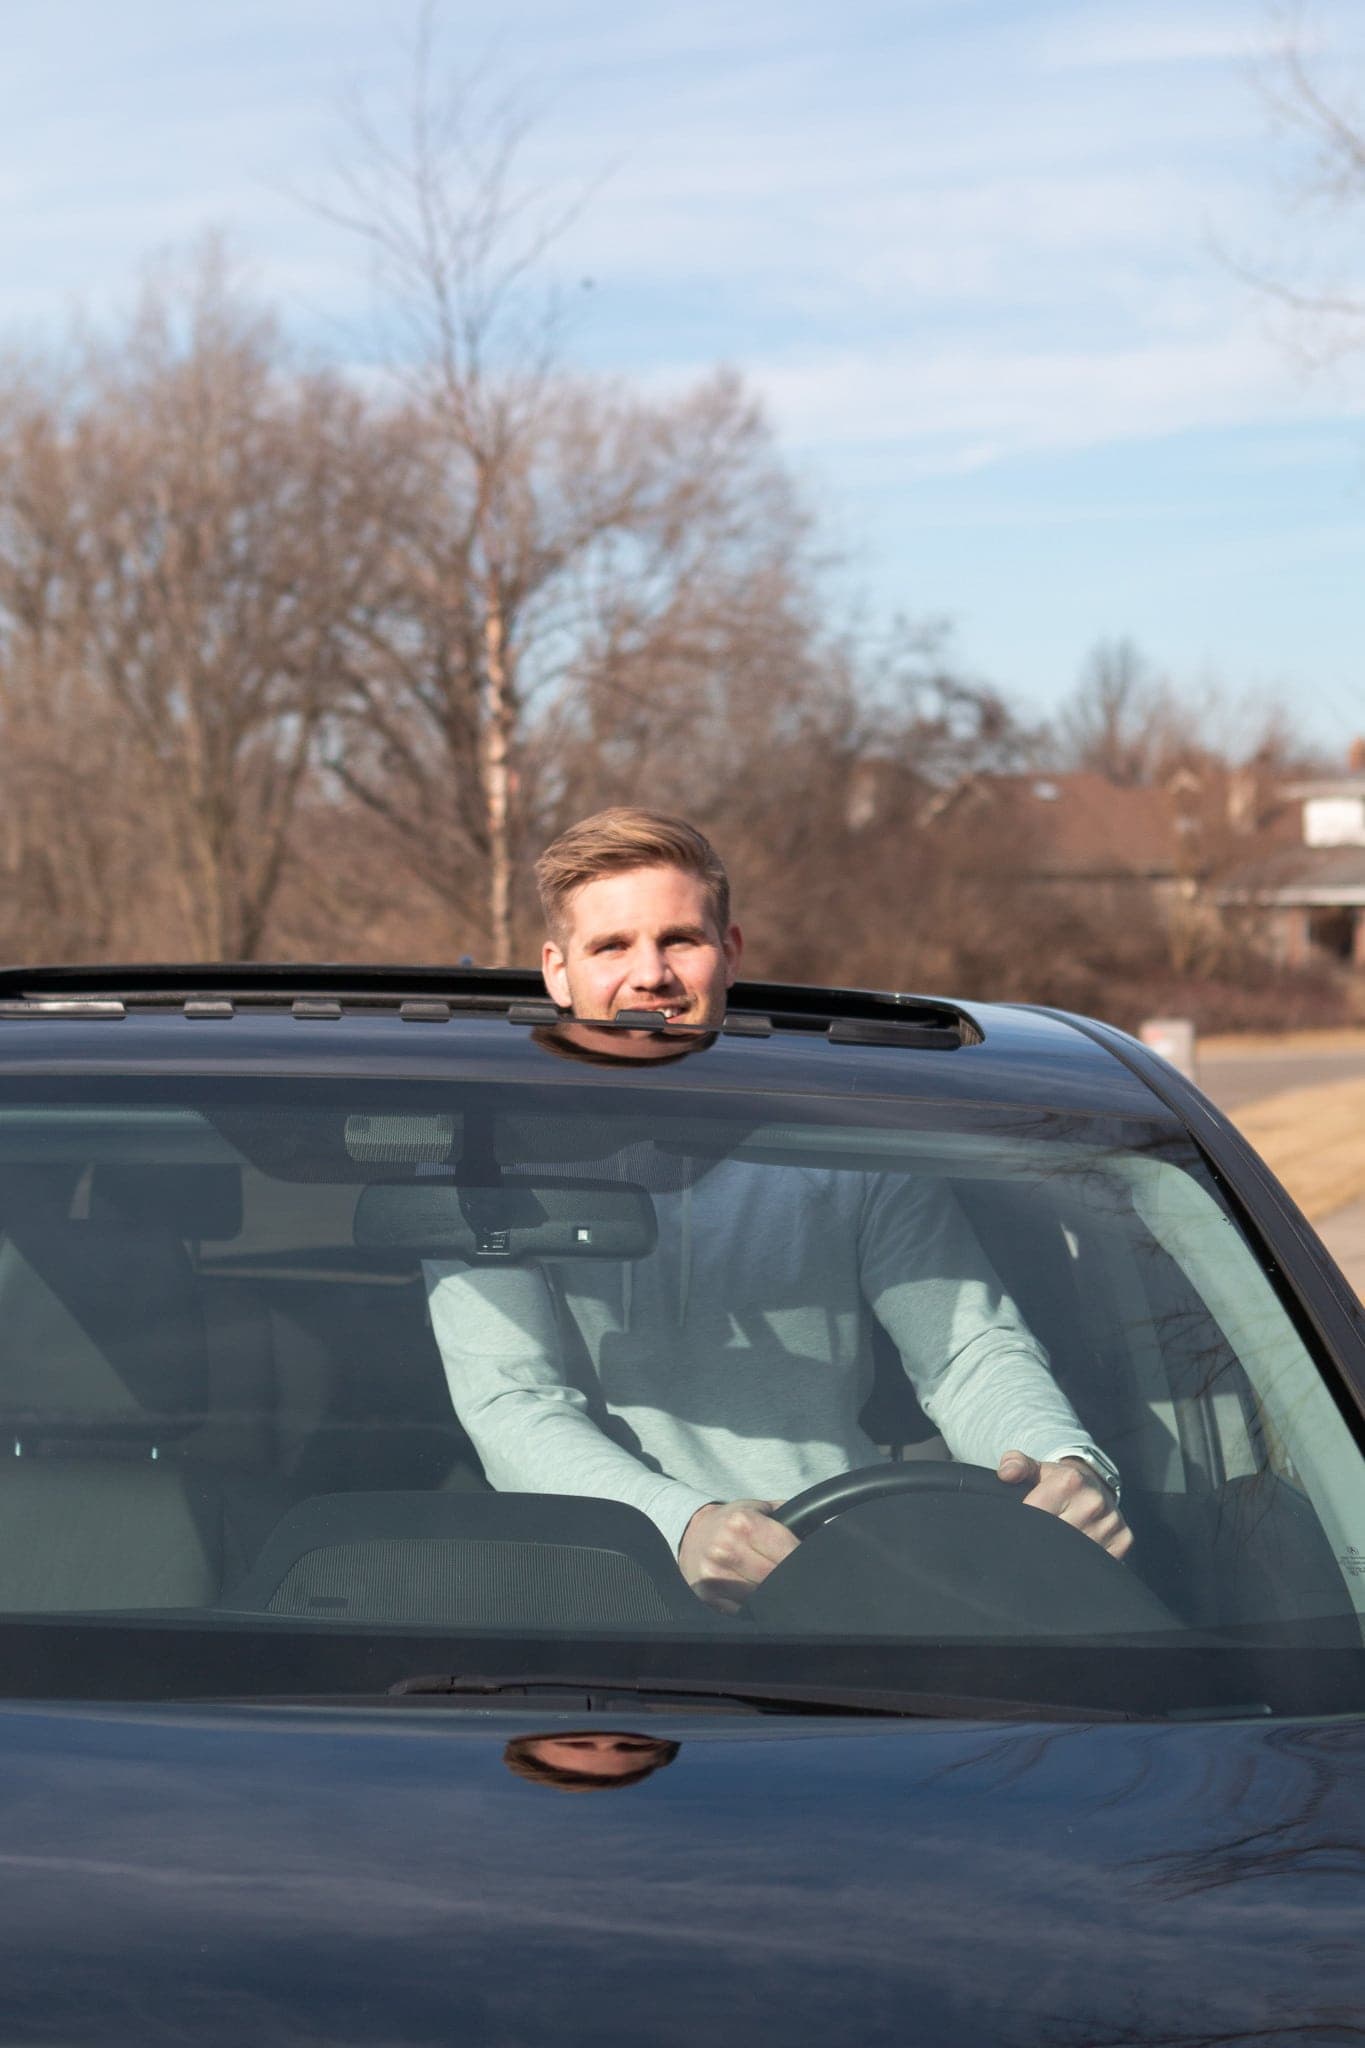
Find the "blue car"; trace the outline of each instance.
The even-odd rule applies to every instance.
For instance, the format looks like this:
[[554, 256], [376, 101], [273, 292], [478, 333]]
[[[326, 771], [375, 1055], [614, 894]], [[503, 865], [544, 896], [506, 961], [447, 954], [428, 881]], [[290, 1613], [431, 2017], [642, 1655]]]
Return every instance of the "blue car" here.
[[[1365, 2039], [1365, 1336], [1360, 1307], [1301, 1215], [1226, 1120], [1157, 1056], [1107, 1025], [1042, 1009], [740, 982], [722, 1030], [698, 1033], [642, 1013], [590, 1024], [556, 1012], [532, 974], [458, 969], [127, 967], [0, 974], [0, 2041], [29, 2044], [472, 2044], [923, 2044], [928, 2048], [1343, 2043]], [[783, 1532], [772, 1571], [723, 1599], [680, 1568], [678, 1526], [711, 1469]], [[1115, 1497], [1123, 1541], [1099, 1541], [995, 1470], [1007, 1450], [1089, 1463]]]

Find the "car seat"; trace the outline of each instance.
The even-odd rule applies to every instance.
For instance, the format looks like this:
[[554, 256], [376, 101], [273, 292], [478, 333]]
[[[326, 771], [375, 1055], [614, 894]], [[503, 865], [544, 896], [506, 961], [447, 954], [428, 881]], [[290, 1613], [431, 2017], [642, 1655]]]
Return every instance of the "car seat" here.
[[[252, 1391], [214, 1413], [206, 1316], [184, 1236], [210, 1219], [193, 1209], [192, 1175], [180, 1174], [156, 1191], [141, 1169], [81, 1171], [63, 1166], [0, 1170], [0, 1596], [0, 1612], [201, 1604], [215, 1597], [226, 1575], [238, 1573], [288, 1501], [262, 1480], [251, 1455], [234, 1466], [225, 1449], [244, 1428], [258, 1435], [263, 1423]], [[175, 1228], [156, 1212], [157, 1203], [180, 1206]], [[203, 1195], [222, 1204], [222, 1183]]]

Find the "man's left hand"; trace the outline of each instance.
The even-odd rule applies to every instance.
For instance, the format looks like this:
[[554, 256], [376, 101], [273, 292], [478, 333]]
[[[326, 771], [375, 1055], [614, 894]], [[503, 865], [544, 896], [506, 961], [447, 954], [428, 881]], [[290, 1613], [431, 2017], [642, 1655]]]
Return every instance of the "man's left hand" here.
[[1119, 1511], [1114, 1495], [1089, 1464], [1079, 1457], [1066, 1457], [1054, 1462], [1040, 1462], [1017, 1450], [1007, 1450], [998, 1463], [997, 1476], [1011, 1486], [1028, 1487], [1023, 1504], [1041, 1509], [1073, 1525], [1116, 1558], [1123, 1558], [1132, 1547], [1132, 1534]]

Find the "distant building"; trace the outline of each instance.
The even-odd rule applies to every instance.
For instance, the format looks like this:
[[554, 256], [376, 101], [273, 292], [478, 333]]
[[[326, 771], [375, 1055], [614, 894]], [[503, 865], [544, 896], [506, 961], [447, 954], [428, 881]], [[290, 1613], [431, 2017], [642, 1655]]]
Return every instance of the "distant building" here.
[[1198, 775], [1182, 768], [1161, 785], [1124, 786], [1094, 771], [979, 776], [973, 779], [971, 797], [992, 809], [1005, 832], [1020, 848], [1026, 874], [1036, 882], [1104, 890], [1118, 899], [1134, 894], [1162, 899], [1188, 893], [1188, 884], [1203, 872], [1202, 781]]
[[955, 825], [959, 859], [969, 871], [972, 828], [979, 832], [982, 862], [996, 868], [1007, 860], [1012, 877], [1042, 898], [1080, 914], [1091, 928], [1107, 929], [1121, 952], [1159, 943], [1171, 970], [1192, 972], [1222, 954], [1230, 911], [1223, 907], [1221, 878], [1298, 844], [1298, 821], [1265, 762], [1232, 769], [1212, 758], [1195, 756], [1151, 784], [1117, 784], [1098, 771], [977, 774], [933, 795], [919, 813], [921, 824], [937, 816]]
[[1356, 741], [1352, 748], [1349, 774], [1291, 785], [1280, 791], [1285, 801], [1298, 807], [1299, 828], [1294, 841], [1225, 875], [1216, 898], [1227, 912], [1259, 912], [1269, 950], [1283, 964], [1297, 966], [1327, 960], [1365, 971], [1365, 741]]
[[1264, 761], [1232, 769], [1213, 758], [1192, 758], [1152, 784], [1117, 784], [1098, 771], [976, 772], [939, 788], [886, 761], [863, 763], [849, 796], [848, 823], [863, 830], [909, 816], [920, 829], [951, 832], [954, 862], [962, 874], [998, 875], [1007, 863], [1010, 876], [1045, 897], [1064, 901], [1118, 934], [1162, 930], [1171, 966], [1182, 971], [1219, 953], [1230, 927], [1286, 966], [1328, 959], [1365, 969], [1365, 747], [1361, 742], [1347, 776], [1285, 786]]
[[921, 819], [977, 816], [985, 828], [983, 842], [996, 858], [1007, 847], [1016, 873], [1038, 885], [1080, 893], [1094, 905], [1102, 900], [1117, 914], [1135, 903], [1166, 909], [1198, 897], [1207, 878], [1228, 860], [1230, 846], [1243, 854], [1250, 839], [1262, 839], [1273, 805], [1251, 775], [1232, 775], [1217, 764], [1180, 765], [1156, 784], [1118, 785], [1098, 771], [976, 774], [935, 795], [921, 813]]

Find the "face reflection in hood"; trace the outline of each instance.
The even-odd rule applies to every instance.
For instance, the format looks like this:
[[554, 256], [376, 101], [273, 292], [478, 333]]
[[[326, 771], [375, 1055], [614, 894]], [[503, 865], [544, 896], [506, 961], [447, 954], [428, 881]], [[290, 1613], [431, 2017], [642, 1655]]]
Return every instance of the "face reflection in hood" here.
[[557, 1731], [517, 1737], [507, 1743], [502, 1757], [508, 1769], [519, 1778], [558, 1790], [580, 1792], [618, 1789], [637, 1784], [672, 1762], [679, 1752], [679, 1742], [618, 1731]]
[[535, 1044], [558, 1058], [596, 1065], [617, 1066], [647, 1063], [659, 1065], [672, 1063], [709, 1048], [715, 1042], [716, 1032], [690, 1029], [683, 1031], [632, 1030], [575, 1020], [535, 1028], [530, 1036]]

